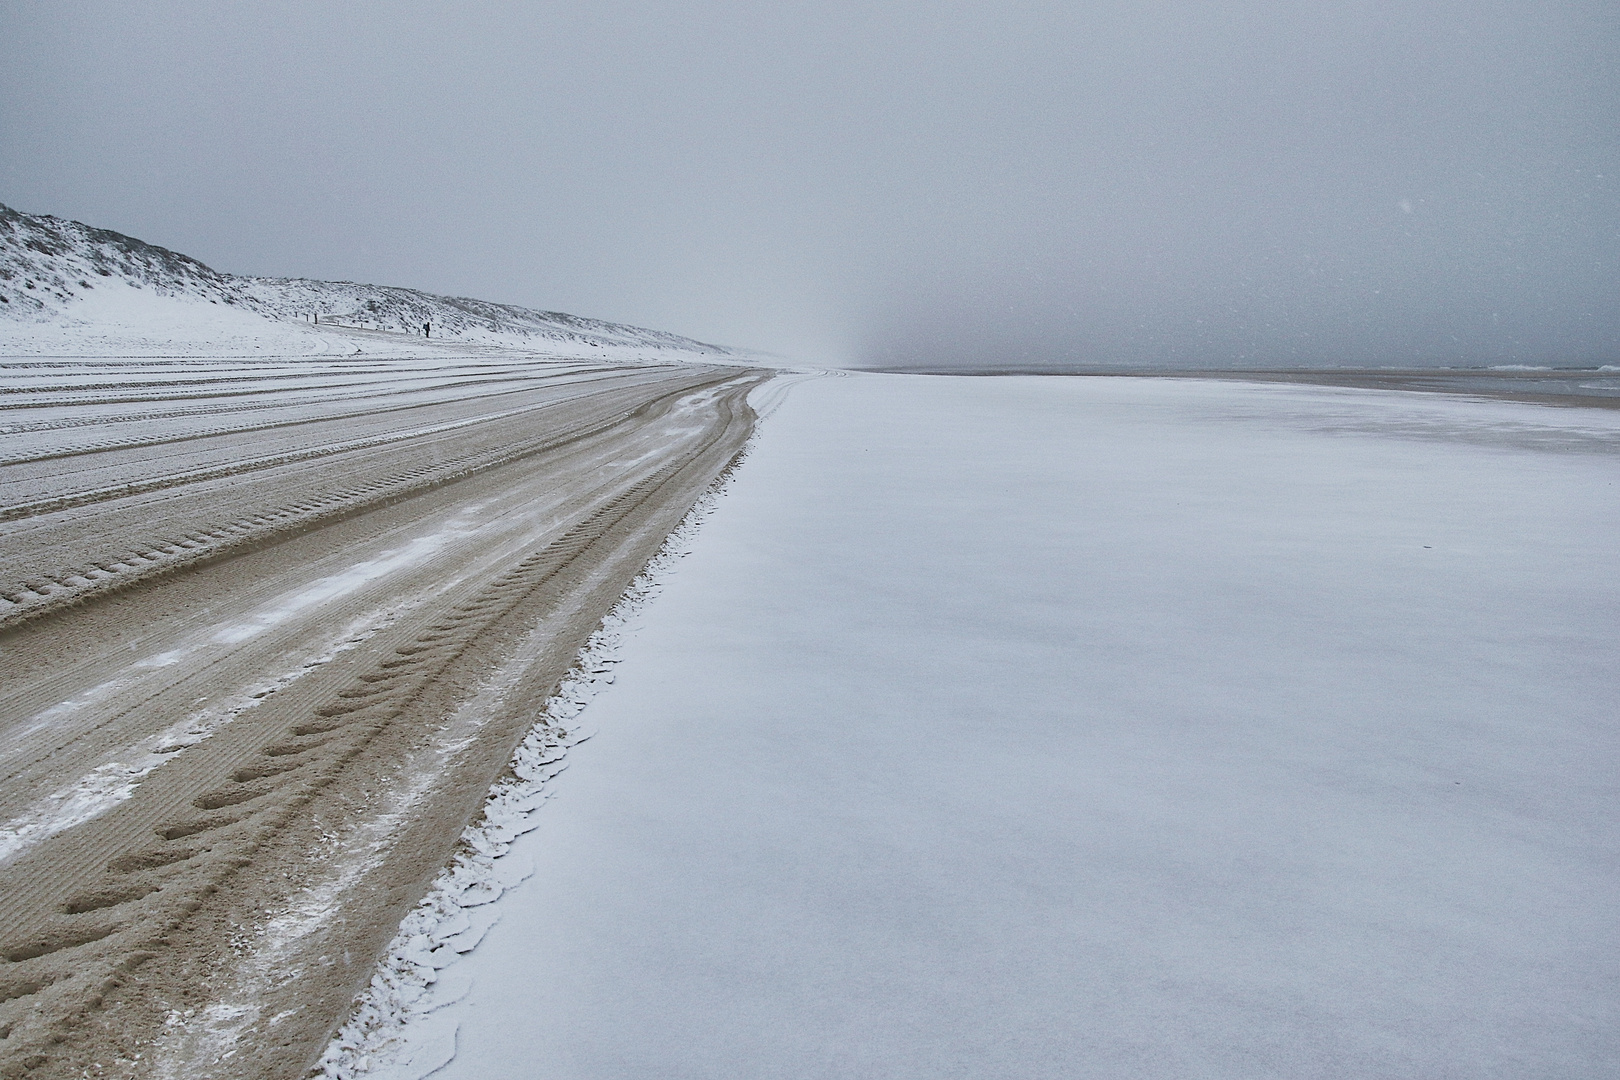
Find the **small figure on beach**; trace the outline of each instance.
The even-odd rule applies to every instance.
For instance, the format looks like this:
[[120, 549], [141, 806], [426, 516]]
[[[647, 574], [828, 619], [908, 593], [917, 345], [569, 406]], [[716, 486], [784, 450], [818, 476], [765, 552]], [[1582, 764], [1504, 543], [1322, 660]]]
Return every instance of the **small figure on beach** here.
[[430, 337], [431, 323], [429, 322], [424, 322], [423, 329], [424, 337]]

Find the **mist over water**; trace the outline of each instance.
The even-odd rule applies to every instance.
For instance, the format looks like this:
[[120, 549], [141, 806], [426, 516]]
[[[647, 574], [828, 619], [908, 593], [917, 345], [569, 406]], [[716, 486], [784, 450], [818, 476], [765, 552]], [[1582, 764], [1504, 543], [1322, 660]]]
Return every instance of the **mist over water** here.
[[111, 227], [201, 258], [221, 270], [397, 284], [614, 319], [825, 362], [870, 365], [1591, 365], [1620, 362], [1620, 79], [1620, 10], [1611, 2], [1212, 2], [652, 3], [267, 3], [241, 8], [198, 3], [48, 5], [0, 0], [0, 202]]

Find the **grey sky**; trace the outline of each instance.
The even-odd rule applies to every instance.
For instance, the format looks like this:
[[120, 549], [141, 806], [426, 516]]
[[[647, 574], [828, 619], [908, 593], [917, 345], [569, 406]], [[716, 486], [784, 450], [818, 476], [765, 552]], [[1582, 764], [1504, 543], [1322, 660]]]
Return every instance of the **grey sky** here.
[[104, 225], [192, 254], [225, 271], [369, 280], [572, 311], [840, 363], [1620, 363], [1620, 7], [1611, 0], [1342, 2], [793, 2], [352, 3], [0, 2], [0, 202]]

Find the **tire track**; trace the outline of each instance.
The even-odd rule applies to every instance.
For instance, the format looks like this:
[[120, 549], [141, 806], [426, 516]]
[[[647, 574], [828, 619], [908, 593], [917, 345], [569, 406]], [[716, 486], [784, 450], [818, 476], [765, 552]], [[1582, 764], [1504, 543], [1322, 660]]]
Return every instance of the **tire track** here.
[[[226, 783], [191, 797], [187, 812], [164, 820], [153, 829], [159, 842], [109, 860], [107, 872], [90, 886], [58, 904], [41, 927], [12, 899], [0, 902], [0, 957], [14, 964], [100, 941], [123, 925], [106, 921], [101, 913], [137, 901], [164, 887], [151, 871], [193, 860], [210, 834], [230, 829], [229, 858], [212, 860], [197, 886], [207, 891], [265, 840], [264, 829], [240, 828], [263, 814], [272, 832], [320, 790], [337, 779], [344, 766], [399, 717], [445, 669], [466, 651], [489, 627], [610, 534], [611, 528], [680, 470], [670, 466], [624, 490], [568, 529], [563, 535], [503, 573], [385, 659], [379, 661], [301, 719], [275, 733], [228, 774]], [[175, 841], [187, 841], [185, 848], [170, 847]]]
[[[52, 837], [0, 869], [0, 1076], [67, 1076], [135, 1053], [164, 1026], [167, 1010], [205, 999], [211, 973], [253, 946], [242, 927], [265, 895], [282, 896], [336, 848], [325, 839], [376, 810], [411, 748], [432, 739], [518, 635], [556, 619], [556, 646], [530, 678], [540, 693], [562, 675], [576, 647], [709, 480], [731, 462], [748, 432], [751, 414], [741, 402], [758, 377], [731, 369], [667, 373], [607, 415], [588, 417], [576, 427], [402, 471], [369, 493], [356, 485], [346, 506], [309, 496], [226, 527], [197, 531], [164, 548], [131, 553], [154, 565], [109, 564], [54, 610], [65, 616], [94, 589], [110, 590], [202, 565], [286, 529], [314, 533], [334, 516], [364, 513], [461, 479], [512, 466], [511, 488], [554, 452], [599, 440], [603, 448], [580, 456], [575, 475], [601, 492], [582, 491], [545, 541], [429, 604], [396, 628], [324, 668], [320, 680], [289, 684], [220, 735], [179, 749], [126, 800], [99, 818]], [[304, 995], [298, 1039], [267, 1043], [220, 1075], [298, 1076], [336, 1022], [408, 903], [449, 855], [455, 838], [524, 726], [521, 713], [502, 717], [433, 792], [396, 852], [366, 874], [367, 889], [321, 937], [344, 956], [342, 964], [303, 968], [322, 988]], [[650, 426], [679, 440], [650, 458], [635, 439]], [[621, 459], [640, 465], [591, 470], [584, 463]]]
[[228, 463], [155, 476], [94, 489], [83, 490], [0, 506], [0, 523], [205, 481], [238, 476], [246, 473], [406, 442], [542, 410], [557, 408], [558, 402], [547, 402], [536, 406], [491, 413], [429, 425], [408, 430], [391, 432], [298, 450], [234, 460]]
[[[239, 435], [365, 418], [402, 412], [487, 401], [492, 398], [535, 392], [536, 386], [526, 382], [516, 386], [480, 393], [377, 408], [371, 408], [278, 420], [203, 428], [183, 433], [64, 445], [0, 459], [1, 468], [107, 452], [145, 449], [225, 436]], [[365, 401], [394, 396], [419, 395], [429, 391], [414, 388], [384, 391], [365, 396]], [[299, 406], [278, 403], [253, 406], [252, 410], [289, 409]], [[120, 417], [107, 423], [142, 422], [150, 416]], [[73, 426], [86, 426], [100, 421], [75, 421]], [[20, 432], [25, 428], [7, 425], [10, 433]], [[53, 430], [45, 424], [29, 431]], [[251, 410], [219, 410], [226, 414]]]
[[[598, 421], [497, 448], [471, 452], [272, 508], [264, 512], [109, 553], [92, 562], [0, 583], [0, 632], [187, 567], [192, 567], [279, 541], [482, 472], [554, 450], [603, 433], [638, 416], [650, 407], [696, 388], [724, 381], [732, 375], [726, 371], [696, 382], [682, 380], [679, 389], [669, 389]], [[50, 510], [66, 509], [120, 497], [166, 491], [181, 484], [223, 478], [410, 440], [416, 436], [381, 439], [343, 449], [319, 448], [267, 462], [225, 466], [180, 480], [162, 476], [134, 486], [140, 489], [95, 499], [64, 496]], [[468, 421], [443, 430], [476, 426], [477, 421]], [[559, 409], [563, 403], [549, 403], [536, 409]], [[0, 510], [0, 521], [7, 520], [7, 510]]]

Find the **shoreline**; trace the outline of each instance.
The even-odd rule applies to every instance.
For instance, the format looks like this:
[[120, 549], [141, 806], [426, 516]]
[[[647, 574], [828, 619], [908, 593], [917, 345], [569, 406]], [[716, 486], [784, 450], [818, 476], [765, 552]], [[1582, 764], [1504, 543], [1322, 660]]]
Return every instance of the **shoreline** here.
[[[1340, 368], [1239, 369], [1023, 368], [893, 368], [858, 369], [875, 373], [979, 377], [1015, 376], [1183, 379], [1324, 386], [1473, 396], [1557, 406], [1620, 409], [1620, 369], [1546, 369], [1524, 370], [1415, 368], [1395, 369]], [[1608, 385], [1596, 387], [1570, 387], [1563, 384], [1594, 380]]]

